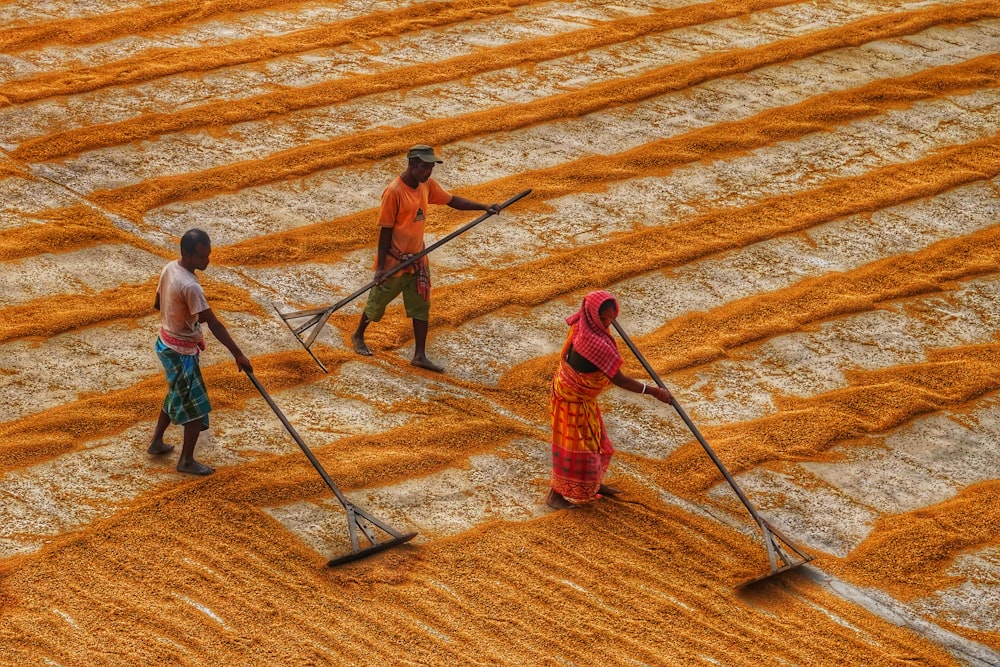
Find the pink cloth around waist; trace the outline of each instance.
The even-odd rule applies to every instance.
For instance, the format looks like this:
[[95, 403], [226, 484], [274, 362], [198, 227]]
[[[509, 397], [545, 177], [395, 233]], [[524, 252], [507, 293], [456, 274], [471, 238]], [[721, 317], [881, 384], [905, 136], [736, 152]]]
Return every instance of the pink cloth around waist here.
[[202, 340], [195, 342], [177, 338], [170, 335], [161, 327], [159, 334], [160, 339], [167, 345], [179, 353], [191, 355], [197, 354], [202, 350], [206, 349], [206, 343]]

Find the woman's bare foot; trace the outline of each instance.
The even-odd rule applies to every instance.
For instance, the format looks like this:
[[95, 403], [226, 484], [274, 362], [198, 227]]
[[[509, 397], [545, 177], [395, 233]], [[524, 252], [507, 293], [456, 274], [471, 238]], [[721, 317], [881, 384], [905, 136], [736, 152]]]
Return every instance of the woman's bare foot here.
[[363, 356], [372, 356], [372, 353], [366, 344], [363, 337], [356, 334], [352, 335], [352, 342], [356, 353]]
[[147, 450], [147, 453], [154, 456], [168, 453], [174, 451], [174, 446], [164, 443], [162, 439], [157, 439], [152, 441]]
[[435, 372], [440, 373], [444, 373], [444, 368], [430, 361], [426, 356], [422, 357], [415, 357], [411, 361], [411, 365], [429, 370]]
[[621, 489], [614, 487], [608, 486], [601, 484], [599, 488], [598, 493], [605, 496], [614, 496], [618, 495], [622, 493]]
[[186, 461], [179, 461], [176, 468], [177, 471], [196, 475], [209, 475], [215, 472], [215, 469], [209, 466], [200, 463], [193, 459]]
[[577, 507], [561, 495], [551, 489], [545, 500], [547, 505], [555, 509], [569, 509]]

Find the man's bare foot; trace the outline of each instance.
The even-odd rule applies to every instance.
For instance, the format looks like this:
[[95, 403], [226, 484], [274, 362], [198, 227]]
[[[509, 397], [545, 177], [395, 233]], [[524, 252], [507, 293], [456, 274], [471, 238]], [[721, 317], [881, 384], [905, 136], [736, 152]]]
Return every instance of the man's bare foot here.
[[547, 505], [555, 509], [571, 509], [577, 507], [560, 494], [551, 489], [545, 500]]
[[192, 459], [189, 461], [179, 461], [176, 468], [177, 471], [196, 475], [209, 475], [215, 472], [214, 468], [200, 463]]
[[598, 493], [605, 496], [614, 496], [618, 495], [622, 493], [621, 489], [614, 487], [608, 486], [601, 484], [599, 488]]
[[414, 357], [411, 361], [411, 365], [429, 370], [435, 372], [440, 373], [444, 373], [444, 368], [435, 364], [425, 357]]
[[152, 441], [147, 450], [147, 453], [154, 456], [168, 453], [174, 451], [174, 446], [164, 443], [162, 439], [159, 439]]
[[365, 343], [363, 336], [359, 336], [355, 333], [352, 337], [353, 346], [356, 353], [363, 356], [372, 356], [372, 352]]

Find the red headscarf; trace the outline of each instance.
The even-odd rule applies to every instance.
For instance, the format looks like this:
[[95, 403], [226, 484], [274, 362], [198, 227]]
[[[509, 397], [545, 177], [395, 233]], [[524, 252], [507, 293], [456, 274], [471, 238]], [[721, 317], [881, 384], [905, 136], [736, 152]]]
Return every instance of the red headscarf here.
[[601, 322], [599, 311], [602, 304], [610, 299], [614, 304], [616, 318], [619, 311], [617, 301], [610, 293], [603, 291], [595, 291], [586, 295], [580, 310], [568, 318], [567, 323], [574, 328], [572, 340], [573, 349], [590, 362], [610, 378], [615, 376], [623, 362], [615, 340]]

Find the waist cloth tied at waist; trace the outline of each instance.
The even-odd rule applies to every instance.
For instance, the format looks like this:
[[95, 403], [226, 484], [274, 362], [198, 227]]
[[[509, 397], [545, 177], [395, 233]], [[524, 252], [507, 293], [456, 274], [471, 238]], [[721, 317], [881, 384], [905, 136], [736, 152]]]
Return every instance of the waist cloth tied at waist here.
[[198, 354], [198, 352], [207, 349], [204, 340], [194, 341], [180, 339], [170, 335], [161, 327], [159, 334], [160, 339], [168, 346], [181, 354], [191, 355]]
[[[410, 265], [415, 275], [416, 285], [418, 293], [425, 301], [429, 301], [431, 285], [431, 278], [430, 274], [429, 263], [426, 256]], [[409, 260], [418, 253], [403, 253], [394, 247], [389, 247], [389, 254], [396, 260], [401, 263], [405, 262]]]

